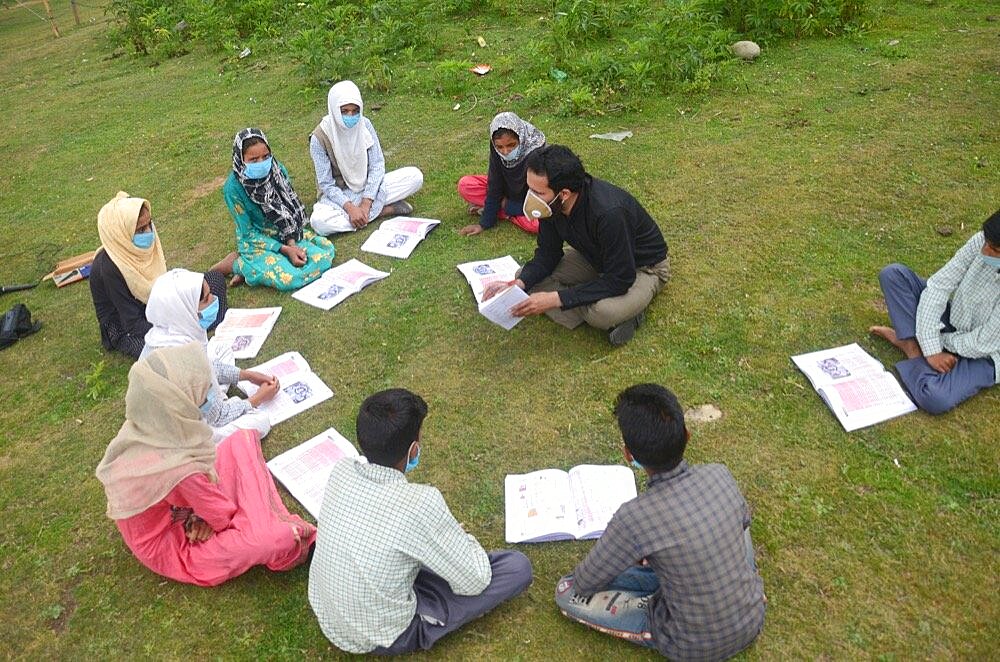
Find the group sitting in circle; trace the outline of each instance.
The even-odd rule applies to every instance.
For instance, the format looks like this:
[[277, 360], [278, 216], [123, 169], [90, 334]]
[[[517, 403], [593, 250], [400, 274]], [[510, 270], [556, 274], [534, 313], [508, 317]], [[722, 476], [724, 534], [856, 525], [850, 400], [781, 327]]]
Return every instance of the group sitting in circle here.
[[[509, 550], [487, 551], [456, 521], [437, 488], [407, 481], [420, 462], [427, 403], [404, 388], [381, 391], [365, 399], [357, 416], [357, 440], [364, 457], [339, 461], [328, 482], [317, 528], [286, 510], [264, 461], [260, 443], [271, 427], [260, 407], [280, 389], [277, 378], [237, 367], [231, 353], [211, 347], [207, 335], [225, 318], [227, 285], [267, 286], [284, 292], [301, 288], [332, 267], [336, 254], [330, 234], [357, 231], [381, 216], [409, 215], [424, 175], [413, 165], [387, 172], [382, 148], [356, 84], [343, 80], [329, 90], [327, 112], [308, 138], [318, 194], [310, 214], [262, 130], [246, 127], [233, 138], [232, 167], [221, 192], [235, 225], [236, 249], [205, 273], [168, 268], [149, 202], [121, 191], [98, 212], [99, 249], [89, 282], [103, 346], [139, 360], [130, 369], [123, 424], [96, 471], [107, 495], [107, 512], [136, 558], [152, 571], [170, 579], [203, 586], [215, 586], [259, 564], [280, 572], [305, 563], [314, 544], [307, 598], [327, 639], [345, 652], [391, 654], [431, 648], [438, 639], [523, 592], [532, 582], [531, 562], [523, 553]], [[615, 408], [624, 462], [648, 474], [646, 491], [620, 508], [591, 552], [555, 586], [555, 604], [567, 618], [675, 659], [724, 659], [749, 646], [762, 630], [766, 603], [749, 530], [751, 514], [736, 481], [723, 464], [689, 465], [682, 459], [690, 436], [677, 398], [663, 386], [642, 383], [619, 393]], [[534, 254], [511, 281], [491, 284], [484, 299], [515, 283], [529, 294], [510, 311], [518, 316], [543, 314], [569, 330], [583, 324], [602, 330], [613, 346], [630, 342], [671, 274], [667, 244], [657, 222], [631, 194], [587, 172], [569, 147], [548, 144], [542, 131], [511, 112], [501, 112], [490, 122], [488, 174], [462, 176], [457, 191], [479, 222], [457, 229], [464, 236], [475, 236], [506, 220], [536, 237]], [[921, 409], [939, 414], [1000, 381], [1000, 211], [994, 213], [942, 269], [925, 281], [903, 265], [889, 265], [879, 276], [892, 326], [870, 327], [907, 356], [896, 366], [904, 385]], [[259, 386], [251, 398], [230, 397], [227, 389], [241, 379]]]

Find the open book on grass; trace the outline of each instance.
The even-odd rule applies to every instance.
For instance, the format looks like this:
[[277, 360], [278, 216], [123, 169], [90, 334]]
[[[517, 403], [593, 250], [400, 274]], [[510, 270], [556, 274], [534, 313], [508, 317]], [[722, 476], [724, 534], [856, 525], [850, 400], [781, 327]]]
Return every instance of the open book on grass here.
[[308, 304], [327, 311], [370, 284], [389, 276], [389, 273], [374, 269], [355, 259], [352, 259], [323, 273], [320, 278], [293, 293], [291, 297]]
[[635, 479], [631, 469], [621, 465], [580, 465], [567, 472], [554, 469], [542, 470], [520, 475], [510, 474], [505, 477], [505, 536], [507, 542], [514, 543], [599, 538], [613, 515], [622, 504], [636, 497]]
[[327, 481], [334, 464], [344, 458], [360, 456], [353, 445], [332, 427], [322, 433], [274, 457], [266, 463], [272, 474], [303, 506], [314, 518], [318, 520]]
[[794, 363], [807, 377], [815, 389], [847, 431], [852, 431], [917, 410], [915, 406], [893, 375], [886, 371], [881, 363], [862, 349], [858, 344], [853, 344], [791, 357]]
[[418, 243], [424, 239], [430, 231], [439, 224], [440, 220], [408, 217], [396, 217], [383, 221], [380, 225], [368, 238], [362, 246], [361, 250], [398, 258], [408, 258]]
[[481, 314], [502, 327], [509, 330], [523, 319], [510, 314], [509, 308], [529, 297], [522, 289], [516, 285], [509, 287], [485, 302], [482, 297], [487, 286], [497, 282], [508, 282], [514, 279], [519, 266], [510, 255], [500, 258], [459, 264], [457, 267], [470, 284]]
[[256, 357], [265, 341], [271, 332], [282, 310], [281, 306], [266, 308], [244, 309], [230, 308], [227, 312], [223, 322], [219, 324], [210, 343], [214, 345], [227, 346], [232, 350], [235, 359], [246, 359]]
[[[250, 369], [279, 378], [280, 387], [274, 398], [262, 404], [259, 409], [268, 413], [272, 426], [282, 422], [332, 397], [333, 392], [311, 369], [303, 357], [293, 350]], [[258, 391], [258, 386], [248, 381], [239, 381], [237, 385], [248, 397]]]

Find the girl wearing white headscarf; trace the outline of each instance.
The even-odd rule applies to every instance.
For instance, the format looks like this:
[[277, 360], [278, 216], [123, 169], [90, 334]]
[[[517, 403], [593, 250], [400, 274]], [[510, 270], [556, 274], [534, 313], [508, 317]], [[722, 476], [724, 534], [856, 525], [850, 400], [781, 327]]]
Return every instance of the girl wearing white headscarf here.
[[412, 212], [412, 207], [404, 199], [420, 190], [423, 183], [423, 174], [417, 167], [409, 166], [386, 172], [384, 156], [375, 129], [364, 113], [364, 105], [358, 87], [352, 81], [341, 81], [331, 87], [328, 96], [328, 113], [310, 135], [310, 152], [315, 166], [319, 196], [310, 219], [313, 229], [320, 235], [357, 230], [379, 216], [406, 215]]
[[462, 228], [460, 235], [475, 235], [496, 225], [498, 219], [508, 219], [516, 226], [529, 233], [537, 234], [539, 220], [526, 217], [523, 212], [523, 203], [527, 192], [526, 175], [527, 155], [546, 144], [545, 136], [539, 129], [512, 112], [501, 112], [494, 117], [489, 128], [490, 143], [488, 175], [465, 175], [458, 181], [458, 193], [469, 205], [469, 213], [479, 217], [479, 222]]
[[305, 560], [317, 529], [285, 509], [263, 458], [255, 431], [240, 430], [217, 446], [212, 441], [212, 431], [201, 419], [199, 408], [212, 386], [210, 368], [203, 349], [198, 343], [156, 350], [130, 369], [124, 423], [95, 471], [106, 492], [108, 517], [113, 518], [125, 542], [140, 562], [158, 575], [182, 582], [205, 586], [215, 586], [261, 563], [274, 571], [289, 570]]
[[[145, 347], [139, 358], [144, 358], [154, 350], [166, 347], [173, 347], [195, 342], [205, 349], [213, 369], [213, 380], [204, 406], [201, 411], [203, 420], [212, 428], [214, 441], [218, 443], [240, 429], [256, 430], [261, 439], [271, 430], [268, 414], [256, 408], [262, 403], [274, 397], [280, 386], [277, 379], [254, 371], [237, 368], [230, 348], [222, 344], [213, 344], [210, 350], [205, 328], [209, 318], [214, 319], [218, 299], [212, 295], [202, 274], [182, 269], [173, 269], [160, 276], [153, 285], [146, 308], [146, 318], [152, 326], [145, 336]], [[227, 388], [242, 379], [260, 386], [259, 390], [247, 400], [237, 397], [227, 397]]]
[[[98, 215], [98, 233], [102, 244], [93, 261], [89, 278], [89, 285], [100, 329], [102, 345], [109, 350], [116, 350], [137, 359], [143, 348], [143, 338], [150, 328], [144, 312], [153, 283], [166, 269], [164, 255], [147, 200], [131, 196], [125, 192], [118, 192], [115, 197], [102, 207]], [[226, 310], [226, 283], [223, 274], [212, 271], [203, 275], [219, 302], [219, 316], [210, 324], [211, 329], [224, 317]]]

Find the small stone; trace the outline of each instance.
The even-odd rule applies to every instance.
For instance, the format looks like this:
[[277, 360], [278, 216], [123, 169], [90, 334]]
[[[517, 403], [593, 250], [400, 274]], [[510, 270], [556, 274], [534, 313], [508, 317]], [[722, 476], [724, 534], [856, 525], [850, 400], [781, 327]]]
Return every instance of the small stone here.
[[722, 411], [713, 404], [705, 404], [685, 411], [685, 421], [692, 423], [700, 423], [711, 422], [722, 418]]
[[901, 40], [897, 39], [892, 39], [887, 42], [888, 47], [889, 46], [895, 46], [899, 44]]
[[731, 46], [732, 52], [739, 58], [749, 61], [756, 59], [761, 54], [761, 49], [759, 45], [752, 41], [738, 41]]
[[940, 226], [934, 229], [940, 236], [945, 237], [951, 236], [953, 233], [953, 229], [949, 226]]

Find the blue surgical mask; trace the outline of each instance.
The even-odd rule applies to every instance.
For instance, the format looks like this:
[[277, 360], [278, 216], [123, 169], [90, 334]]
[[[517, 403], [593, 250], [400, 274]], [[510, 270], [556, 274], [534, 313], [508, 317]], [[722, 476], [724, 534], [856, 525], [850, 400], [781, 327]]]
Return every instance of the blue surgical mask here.
[[215, 322], [219, 312], [220, 304], [217, 295], [210, 304], [205, 308], [199, 311], [199, 325], [206, 330]]
[[980, 257], [987, 267], [1000, 270], [1000, 257], [986, 255], [984, 254], [980, 254]]
[[152, 229], [145, 232], [137, 233], [133, 235], [133, 243], [137, 248], [144, 249], [149, 249], [155, 241], [155, 234]]
[[272, 166], [272, 156], [269, 156], [262, 161], [245, 164], [245, 168], [244, 172], [246, 177], [252, 179], [260, 179], [266, 177], [270, 171]]
[[408, 473], [416, 469], [419, 464], [420, 452], [420, 448], [418, 447], [416, 455], [408, 460], [403, 473]]
[[214, 387], [210, 387], [208, 392], [206, 395], [206, 400], [199, 408], [203, 416], [208, 414], [208, 412], [211, 408], [217, 396], [216, 391]]
[[503, 153], [497, 152], [501, 159], [507, 162], [511, 162], [516, 160], [520, 156], [521, 150], [521, 145], [519, 144], [507, 154], [505, 156]]
[[631, 465], [635, 468], [641, 470], [645, 467], [633, 458], [631, 461]]
[[344, 124], [348, 129], [352, 128], [357, 125], [361, 117], [360, 113], [353, 115], [342, 115], [342, 117]]

